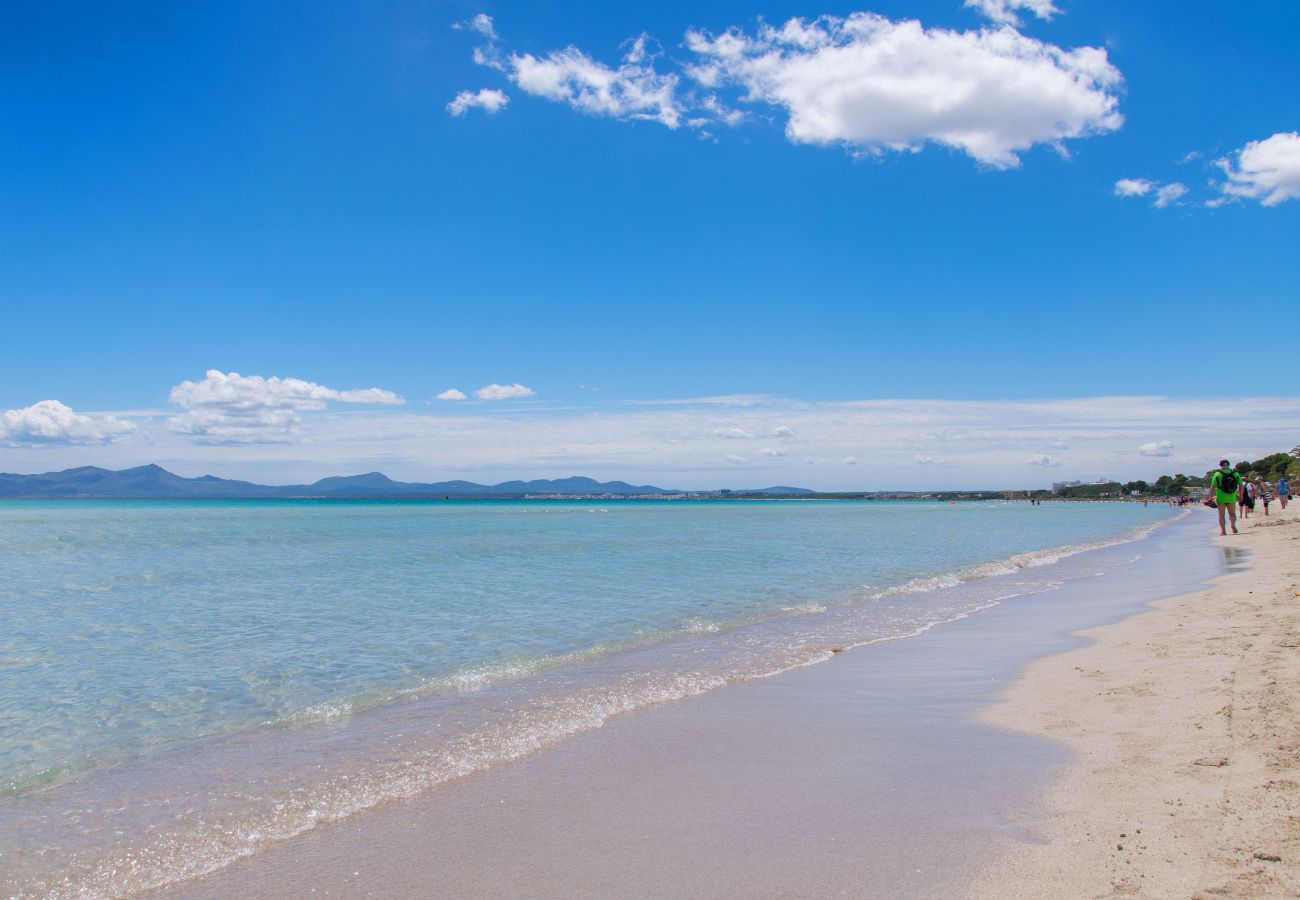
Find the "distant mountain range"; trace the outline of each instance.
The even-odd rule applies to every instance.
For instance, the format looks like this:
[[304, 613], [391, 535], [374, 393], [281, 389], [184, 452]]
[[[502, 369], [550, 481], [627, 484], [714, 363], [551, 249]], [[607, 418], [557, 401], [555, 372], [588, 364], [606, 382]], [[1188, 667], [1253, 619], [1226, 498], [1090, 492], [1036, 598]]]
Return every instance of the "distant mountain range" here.
[[[402, 483], [376, 472], [359, 475], [327, 477], [308, 485], [263, 485], [207, 475], [193, 478], [180, 477], [154, 464], [116, 471], [90, 466], [49, 473], [28, 475], [0, 473], [0, 498], [112, 498], [155, 499], [178, 498], [372, 498], [491, 497], [506, 498], [540, 494], [591, 495], [673, 495], [721, 492], [690, 492], [645, 485], [633, 485], [620, 481], [600, 482], [584, 477], [523, 481], [515, 480], [489, 486], [461, 480], [431, 483]], [[779, 486], [764, 489], [727, 491], [730, 495], [757, 494], [814, 494], [809, 489]]]

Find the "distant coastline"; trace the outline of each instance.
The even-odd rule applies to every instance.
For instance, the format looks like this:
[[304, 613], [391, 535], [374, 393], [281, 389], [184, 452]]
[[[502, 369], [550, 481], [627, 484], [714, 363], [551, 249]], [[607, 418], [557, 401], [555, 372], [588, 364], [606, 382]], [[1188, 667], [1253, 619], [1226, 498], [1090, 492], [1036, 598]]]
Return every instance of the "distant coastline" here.
[[[1152, 484], [1141, 480], [1125, 483], [1103, 479], [1091, 483], [1069, 482], [1054, 484], [1050, 490], [1026, 488], [1002, 489], [827, 491], [784, 485], [745, 489], [729, 488], [691, 490], [615, 481], [604, 482], [581, 476], [554, 479], [512, 480], [489, 485], [463, 480], [426, 483], [397, 481], [380, 472], [322, 478], [310, 484], [269, 485], [208, 475], [183, 477], [154, 464], [118, 470], [89, 466], [36, 474], [0, 473], [0, 500], [58, 499], [63, 500], [275, 500], [658, 500], [808, 500], [1035, 501], [1185, 502], [1205, 494], [1205, 479], [1183, 475], [1163, 476]], [[1297, 464], [1294, 455], [1279, 452], [1258, 461], [1237, 463], [1238, 472], [1277, 478]]]
[[563, 500], [734, 500], [757, 499], [950, 500], [1004, 500], [1009, 492], [984, 490], [929, 491], [822, 492], [784, 485], [750, 489], [681, 490], [616, 481], [602, 482], [586, 477], [510, 481], [489, 485], [460, 480], [430, 483], [400, 483], [379, 472], [350, 476], [333, 476], [303, 485], [265, 485], [207, 475], [187, 479], [153, 464], [117, 471], [91, 466], [38, 474], [0, 473], [0, 499], [26, 500], [35, 499], [89, 500], [106, 499], [249, 499], [466, 500], [470, 499]]

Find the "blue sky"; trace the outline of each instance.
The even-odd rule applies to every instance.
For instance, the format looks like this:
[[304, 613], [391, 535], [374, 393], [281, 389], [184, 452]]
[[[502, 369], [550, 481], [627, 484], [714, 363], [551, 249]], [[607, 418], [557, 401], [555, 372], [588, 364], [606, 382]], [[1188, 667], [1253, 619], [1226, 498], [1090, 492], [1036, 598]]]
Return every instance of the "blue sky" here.
[[[975, 484], [1155, 470], [1233, 449], [1252, 454], [1295, 444], [1300, 204], [1300, 7], [1293, 3], [1107, 3], [1033, 0], [979, 9], [950, 0], [861, 4], [453, 3], [0, 4], [0, 93], [7, 123], [0, 141], [0, 285], [7, 335], [0, 385], [0, 471], [163, 461], [178, 469], [283, 479], [374, 468], [412, 477], [584, 473], [705, 485], [788, 481], [832, 488], [863, 485], [861, 461], [886, 458], [904, 484]], [[1093, 456], [1055, 433], [1083, 426], [1064, 406], [1032, 439], [952, 437], [973, 416], [985, 431], [1043, 403], [1115, 396], [1168, 397], [1164, 411], [1131, 433], [1098, 424]], [[949, 458], [933, 446], [895, 446], [878, 435], [900, 429], [859, 404], [907, 400], [918, 417], [944, 409]], [[844, 425], [805, 425], [797, 453], [763, 457], [762, 421], [726, 422], [763, 410], [820, 410]], [[1213, 425], [1227, 398], [1264, 398], [1262, 433]], [[583, 103], [582, 65], [616, 79], [612, 103]], [[908, 60], [911, 83], [875, 90], [898, 73], [862, 60], [882, 47]], [[501, 92], [503, 108], [447, 110], [459, 92]], [[531, 395], [477, 401], [472, 392], [486, 385], [526, 386]], [[674, 79], [667, 106], [642, 105], [639, 90]], [[502, 452], [499, 439], [529, 445], [557, 428], [544, 453]], [[766, 36], [795, 17], [821, 37]], [[749, 41], [742, 56], [722, 57], [719, 35]], [[265, 387], [273, 377], [310, 383], [317, 393]], [[739, 395], [742, 401], [655, 405], [646, 402]], [[213, 385], [207, 370], [259, 379]], [[1142, 455], [1136, 447], [1165, 442], [1175, 456]], [[689, 418], [646, 424], [647, 408]], [[966, 92], [974, 99], [946, 112], [943, 99]], [[667, 453], [696, 436], [698, 452]], [[466, 401], [433, 399], [454, 387]]]

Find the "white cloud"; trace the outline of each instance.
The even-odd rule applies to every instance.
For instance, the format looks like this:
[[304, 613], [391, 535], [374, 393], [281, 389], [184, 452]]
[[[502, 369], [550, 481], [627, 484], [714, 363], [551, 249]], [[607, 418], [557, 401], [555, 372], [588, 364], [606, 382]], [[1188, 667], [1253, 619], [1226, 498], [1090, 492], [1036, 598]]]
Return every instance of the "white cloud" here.
[[1265, 206], [1274, 206], [1291, 199], [1300, 199], [1300, 132], [1282, 132], [1263, 140], [1250, 142], [1230, 157], [1218, 160], [1218, 165], [1225, 171], [1228, 181], [1220, 186], [1225, 198], [1241, 198], [1258, 200]]
[[[1043, 487], [1054, 479], [1092, 479], [1104, 472], [1120, 478], [1153, 480], [1182, 458], [1250, 460], [1294, 445], [1300, 422], [1300, 395], [1175, 398], [1132, 396], [1000, 401], [870, 399], [853, 401], [801, 401], [769, 397], [761, 404], [727, 407], [724, 423], [756, 435], [752, 450], [737, 454], [749, 462], [739, 467], [721, 462], [723, 455], [749, 445], [710, 435], [720, 421], [717, 405], [607, 405], [597, 409], [550, 409], [541, 404], [484, 404], [473, 411], [454, 401], [416, 409], [360, 406], [302, 412], [290, 437], [260, 432], [228, 439], [174, 432], [166, 415], [148, 410], [110, 413], [139, 426], [128, 438], [96, 447], [90, 459], [84, 447], [57, 443], [0, 445], [0, 471], [45, 471], [92, 463], [116, 469], [154, 461], [182, 475], [212, 474], [271, 483], [304, 483], [325, 475], [379, 470], [403, 481], [430, 481], [459, 478], [491, 483], [512, 478], [580, 475], [683, 488], [753, 487], [752, 472], [761, 464], [765, 482], [841, 491], [859, 486], [846, 476], [871, 465], [873, 487], [916, 490]], [[1146, 457], [1135, 451], [1140, 444], [1167, 439], [1176, 446], [1174, 457]], [[1024, 464], [1032, 454], [1052, 454], [1061, 465], [1047, 468]], [[1050, 445], [1061, 436], [1069, 438], [1068, 458]], [[785, 441], [767, 436], [782, 426], [796, 435]], [[839, 464], [849, 454], [861, 460], [855, 469]], [[759, 448], [787, 451], [783, 456], [763, 453]], [[823, 464], [806, 467], [805, 456]]]
[[784, 450], [777, 448], [764, 448], [759, 451], [760, 456], [771, 458], [778, 458], [786, 455]]
[[0, 414], [0, 442], [15, 445], [72, 444], [77, 445], [109, 443], [137, 429], [134, 424], [108, 415], [90, 415], [78, 413], [57, 400], [43, 400], [24, 408], [9, 409]]
[[980, 162], [1001, 168], [1019, 165], [1019, 153], [1041, 143], [1060, 147], [1062, 140], [1117, 130], [1122, 123], [1115, 92], [1123, 80], [1100, 47], [1068, 50], [1021, 35], [1010, 28], [964, 32], [924, 28], [918, 21], [894, 21], [869, 13], [855, 13], [846, 18], [792, 19], [779, 28], [763, 24], [753, 38], [734, 28], [719, 35], [688, 31], [687, 46], [704, 61], [690, 71], [703, 84], [736, 84], [745, 91], [744, 100], [781, 106], [787, 113], [786, 135], [793, 143], [840, 144], [857, 151], [918, 150], [929, 141], [962, 150]]
[[750, 433], [740, 428], [730, 427], [732, 428], [717, 428], [711, 433], [715, 436], [730, 439], [748, 439], [754, 436]]
[[731, 394], [689, 398], [678, 398], [647, 400], [632, 400], [626, 401], [629, 405], [640, 406], [727, 406], [750, 407], [770, 404], [777, 401], [776, 397], [766, 394]]
[[[607, 65], [573, 46], [543, 54], [501, 54], [492, 31], [474, 54], [476, 62], [499, 70], [525, 93], [567, 104], [583, 113], [620, 119], [647, 119], [675, 128], [684, 122], [699, 129], [713, 123], [735, 127], [748, 117], [729, 101], [778, 107], [786, 113], [785, 135], [794, 143], [843, 146], [855, 153], [882, 154], [888, 151], [918, 151], [929, 142], [960, 150], [983, 163], [1003, 169], [1019, 165], [1019, 154], [1037, 145], [1048, 145], [1063, 153], [1065, 140], [1114, 131], [1122, 124], [1116, 93], [1123, 79], [1102, 48], [1086, 47], [1071, 50], [1030, 38], [1010, 28], [957, 31], [925, 28], [915, 20], [894, 21], [872, 13], [855, 13], [847, 17], [794, 18], [779, 27], [762, 24], [752, 36], [736, 26], [718, 34], [689, 30], [684, 41], [692, 60], [682, 65], [687, 78], [660, 70], [646, 34], [633, 39], [618, 66]], [[1014, 17], [1013, 9], [1027, 9], [1045, 18], [1057, 10], [1046, 0], [982, 0], [981, 7]]]
[[1138, 448], [1140, 455], [1147, 457], [1169, 457], [1173, 455], [1174, 451], [1174, 446], [1172, 442], [1168, 441], [1160, 441], [1156, 442], [1149, 442], [1141, 444]]
[[185, 410], [183, 414], [171, 418], [170, 423], [175, 430], [211, 441], [237, 443], [284, 441], [293, 439], [297, 432], [302, 412], [321, 410], [330, 402], [357, 404], [400, 405], [406, 401], [395, 393], [377, 388], [341, 391], [296, 378], [250, 376], [208, 369], [202, 381], [184, 381], [172, 388], [169, 397], [171, 403]]
[[654, 55], [647, 48], [647, 36], [643, 35], [632, 41], [618, 68], [605, 65], [572, 46], [540, 56], [512, 54], [501, 64], [510, 80], [526, 93], [565, 103], [584, 114], [622, 119], [641, 119], [657, 121], [670, 128], [678, 128], [683, 113], [676, 97], [679, 79], [675, 74], [660, 74], [653, 68]]
[[522, 398], [530, 397], [535, 395], [535, 391], [530, 388], [518, 383], [507, 385], [492, 383], [480, 388], [474, 392], [474, 396], [481, 400], [496, 400]]
[[1175, 203], [1182, 197], [1188, 193], [1188, 189], [1185, 185], [1175, 182], [1161, 186], [1156, 193], [1156, 198], [1153, 204], [1155, 208], [1164, 208]]
[[1137, 179], [1123, 178], [1115, 182], [1114, 195], [1122, 197], [1145, 196], [1155, 187], [1155, 183], [1146, 179]]
[[482, 34], [491, 40], [495, 40], [497, 36], [492, 18], [486, 14], [480, 13], [472, 18], [468, 23], [468, 27]]
[[1057, 457], [1046, 454], [1034, 454], [1025, 459], [1025, 464], [1046, 467], [1059, 467], [1061, 463]]
[[842, 460], [842, 464], [848, 466], [854, 466], [858, 464], [858, 460], [856, 456], [851, 455], [846, 457]]
[[1147, 196], [1154, 192], [1154, 200], [1152, 205], [1156, 208], [1164, 208], [1175, 203], [1188, 193], [1188, 189], [1183, 183], [1175, 182], [1162, 184], [1148, 179], [1134, 178], [1124, 178], [1117, 181], [1114, 187], [1114, 194], [1122, 198]]
[[1015, 9], [1022, 9], [1031, 12], [1039, 19], [1048, 20], [1061, 12], [1059, 8], [1055, 7], [1052, 0], [965, 0], [965, 7], [976, 9], [996, 23], [1006, 25], [1017, 26], [1021, 23]]
[[476, 92], [464, 91], [459, 92], [452, 101], [447, 104], [447, 111], [454, 117], [462, 116], [471, 109], [477, 108], [482, 109], [489, 115], [495, 114], [505, 107], [509, 102], [509, 97], [501, 90], [484, 88]]
[[790, 427], [783, 425], [779, 425], [774, 427], [770, 430], [769, 435], [773, 437], [791, 437], [794, 435], [794, 431]]
[[449, 388], [436, 395], [436, 399], [446, 401], [458, 401], [467, 399], [467, 395], [463, 392], [455, 388]]

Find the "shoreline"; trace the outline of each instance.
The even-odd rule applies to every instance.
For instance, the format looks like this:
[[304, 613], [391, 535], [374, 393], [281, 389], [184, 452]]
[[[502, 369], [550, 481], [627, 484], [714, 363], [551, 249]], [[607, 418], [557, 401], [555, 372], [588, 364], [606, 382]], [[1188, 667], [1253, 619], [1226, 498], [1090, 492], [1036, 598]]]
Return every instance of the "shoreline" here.
[[[76, 808], [116, 807], [115, 797], [134, 797], [130, 810], [93, 823], [98, 834], [124, 834], [122, 841], [96, 839], [57, 882], [60, 895], [74, 895], [84, 886], [110, 893], [150, 888], [195, 877], [280, 842], [291, 842], [324, 823], [345, 821], [391, 802], [404, 802], [450, 780], [491, 769], [563, 742], [629, 712], [751, 681], [838, 658], [833, 649], [912, 638], [1027, 592], [1039, 594], [1092, 553], [1134, 545], [1179, 519], [1161, 517], [1108, 538], [1023, 552], [878, 590], [864, 602], [815, 607], [813, 618], [791, 613], [713, 633], [711, 629], [542, 673], [528, 680], [530, 695], [511, 681], [480, 681], [472, 709], [438, 692], [405, 694], [396, 702], [356, 711], [340, 721], [293, 722], [293, 731], [275, 730], [170, 748], [150, 758], [53, 787]], [[143, 845], [130, 839], [150, 817], [167, 828], [178, 803], [196, 812], [180, 826]], [[9, 804], [17, 818], [53, 823], [41, 792]], [[441, 755], [424, 730], [457, 715], [447, 732], [467, 735]], [[864, 637], [860, 616], [886, 615], [877, 637]], [[490, 703], [500, 714], [490, 723], [465, 719]], [[250, 792], [243, 784], [255, 788], [250, 804], [230, 804], [219, 790], [238, 799]], [[546, 706], [523, 706], [547, 684]], [[38, 828], [18, 846], [36, 846], [43, 836]], [[57, 831], [42, 843], [59, 847]]]
[[985, 715], [987, 721], [1021, 733], [1051, 738], [1069, 747], [1074, 759], [1021, 819], [1038, 841], [1005, 846], [972, 884], [970, 898], [1034, 897], [1036, 886], [1049, 883], [1063, 896], [1207, 897], [1212, 896], [1275, 897], [1300, 895], [1300, 704], [1294, 692], [1300, 673], [1300, 518], [1294, 508], [1240, 522], [1240, 535], [1213, 536], [1207, 543], [1247, 553], [1205, 590], [1158, 601], [1150, 611], [1082, 634], [1091, 642], [1078, 650], [1033, 661]]
[[859, 896], [959, 896], [1002, 845], [1024, 832], [1015, 819], [1065, 761], [1059, 745], [989, 726], [977, 716], [1030, 660], [1079, 644], [1070, 631], [1128, 617], [1177, 584], [1190, 591], [1216, 572], [1195, 519], [1155, 532], [1176, 551], [1137, 551], [1142, 542], [1092, 551], [1089, 566], [1116, 565], [1094, 583], [1091, 568], [1049, 593], [1021, 597], [918, 638], [839, 655], [831, 662], [614, 719], [541, 754], [467, 777], [426, 796], [376, 809], [351, 821], [327, 825], [201, 879], [174, 885], [165, 896], [341, 894], [496, 896], [511, 892], [547, 896], [805, 896], [811, 891]]

